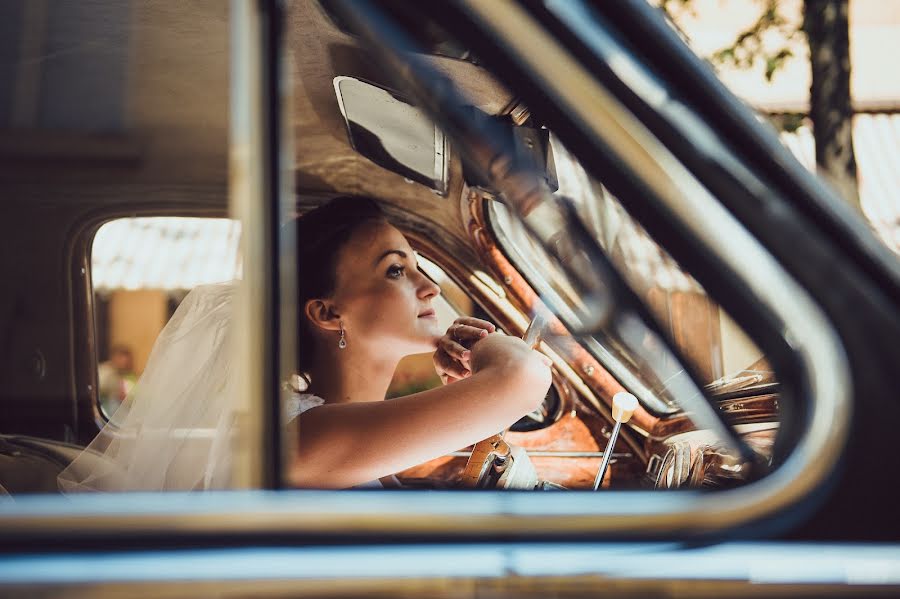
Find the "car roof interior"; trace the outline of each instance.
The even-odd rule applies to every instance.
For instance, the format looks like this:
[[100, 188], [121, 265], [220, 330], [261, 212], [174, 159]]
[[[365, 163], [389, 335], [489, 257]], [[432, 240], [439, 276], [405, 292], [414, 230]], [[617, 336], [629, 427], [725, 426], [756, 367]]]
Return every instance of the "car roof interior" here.
[[[208, 0], [189, 5], [137, 3], [124, 12], [101, 2], [84, 2], [76, 9], [86, 30], [106, 31], [104, 20], [125, 21], [125, 31], [76, 48], [62, 69], [50, 69], [55, 57], [42, 57], [41, 88], [51, 87], [67, 95], [66, 104], [104, 103], [106, 114], [91, 119], [91, 110], [54, 108], [62, 102], [42, 102], [44, 90], [36, 90], [38, 106], [31, 126], [10, 128], [3, 137], [0, 177], [22, 193], [5, 195], [15, 201], [34, 191], [48, 200], [56, 183], [68, 201], [95, 202], [101, 193], [126, 211], [152, 204], [172, 203], [199, 210], [214, 209], [223, 212], [227, 204], [229, 116], [229, 29], [227, 4]], [[339, 30], [317, 4], [307, 0], [289, 3], [287, 18], [288, 65], [291, 72], [290, 127], [294, 134], [296, 191], [302, 204], [341, 194], [371, 195], [407, 214], [414, 212], [455, 236], [464, 235], [455, 204], [463, 187], [459, 157], [451, 151], [446, 199], [373, 163], [352, 149], [336, 98], [333, 81], [336, 76], [351, 76], [388, 88], [392, 85], [353, 37]], [[478, 108], [494, 115], [509, 107], [512, 96], [481, 67], [468, 61], [429, 55], [428, 59], [462, 88]], [[165, 199], [131, 191], [152, 185], [169, 190], [197, 188], [198, 194]], [[14, 63], [15, 74], [22, 78], [26, 69]]]

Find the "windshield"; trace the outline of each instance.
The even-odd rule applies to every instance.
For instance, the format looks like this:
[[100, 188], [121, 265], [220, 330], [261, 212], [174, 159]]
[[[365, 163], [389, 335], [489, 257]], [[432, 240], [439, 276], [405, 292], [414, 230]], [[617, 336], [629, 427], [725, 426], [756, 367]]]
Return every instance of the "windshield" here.
[[[571, 203], [578, 218], [675, 346], [710, 392], [727, 391], [774, 380], [761, 352], [734, 322], [705, 292], [698, 282], [672, 259], [625, 210], [618, 200], [598, 181], [586, 172], [552, 133], [550, 139], [558, 186], [554, 195]], [[632, 331], [632, 343], [622, 343], [620, 339], [597, 332], [582, 337], [583, 344], [622, 384], [638, 397], [647, 408], [658, 414], [669, 414], [680, 410], [679, 399], [696, 394], [696, 389], [684, 367], [656, 336], [648, 333], [643, 327], [635, 326]], [[581, 300], [567, 274], [504, 204], [492, 201], [489, 212], [496, 233], [508, 255], [540, 294], [549, 301], [564, 320], [568, 309], [573, 314], [579, 311]], [[556, 233], [560, 238], [570, 234], [569, 227], [561, 227]], [[640, 348], [640, 360], [634, 350]]]

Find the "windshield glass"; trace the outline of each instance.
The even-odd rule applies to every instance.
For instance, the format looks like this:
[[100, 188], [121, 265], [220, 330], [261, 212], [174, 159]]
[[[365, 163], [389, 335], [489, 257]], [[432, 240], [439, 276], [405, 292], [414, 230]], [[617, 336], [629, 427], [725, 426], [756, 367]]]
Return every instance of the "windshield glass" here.
[[[675, 346], [710, 392], [729, 391], [773, 380], [773, 376], [761, 352], [734, 322], [705, 292], [698, 282], [672, 259], [625, 210], [618, 200], [598, 181], [586, 173], [580, 164], [552, 134], [550, 140], [558, 184], [555, 196], [569, 201], [581, 222]], [[585, 347], [654, 413], [667, 414], [679, 411], [679, 398], [696, 395], [696, 390], [683, 366], [656, 336], [648, 334], [642, 327], [634, 327], [633, 343], [623, 344], [618, 339], [596, 333], [582, 337]], [[565, 320], [567, 308], [573, 315], [582, 309], [581, 301], [566, 273], [503, 203], [491, 202], [489, 213], [499, 239], [512, 260], [541, 295], [553, 303], [553, 307]], [[556, 233], [560, 237], [570, 235], [568, 228], [563, 227]], [[641, 360], [636, 359], [635, 346], [640, 348]]]

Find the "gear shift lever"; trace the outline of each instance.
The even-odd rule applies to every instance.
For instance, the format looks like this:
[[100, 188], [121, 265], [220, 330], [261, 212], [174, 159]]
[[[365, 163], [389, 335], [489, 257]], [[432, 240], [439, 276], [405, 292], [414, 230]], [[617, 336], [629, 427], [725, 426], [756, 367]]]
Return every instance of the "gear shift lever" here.
[[623, 391], [615, 394], [613, 398], [612, 415], [615, 421], [615, 424], [608, 443], [603, 455], [603, 458], [599, 470], [594, 482], [593, 490], [597, 491], [604, 477], [614, 450], [615, 445], [622, 424], [628, 422], [631, 418], [638, 405], [636, 397], [629, 393]]

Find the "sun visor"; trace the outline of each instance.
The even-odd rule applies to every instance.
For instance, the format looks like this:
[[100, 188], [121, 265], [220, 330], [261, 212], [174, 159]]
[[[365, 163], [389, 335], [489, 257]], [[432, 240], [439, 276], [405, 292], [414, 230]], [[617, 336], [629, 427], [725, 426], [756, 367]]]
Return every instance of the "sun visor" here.
[[333, 80], [338, 103], [346, 124], [350, 143], [355, 150], [376, 164], [401, 175], [411, 181], [423, 184], [442, 196], [447, 194], [447, 143], [442, 131], [418, 108], [392, 91], [352, 77], [338, 76]]

